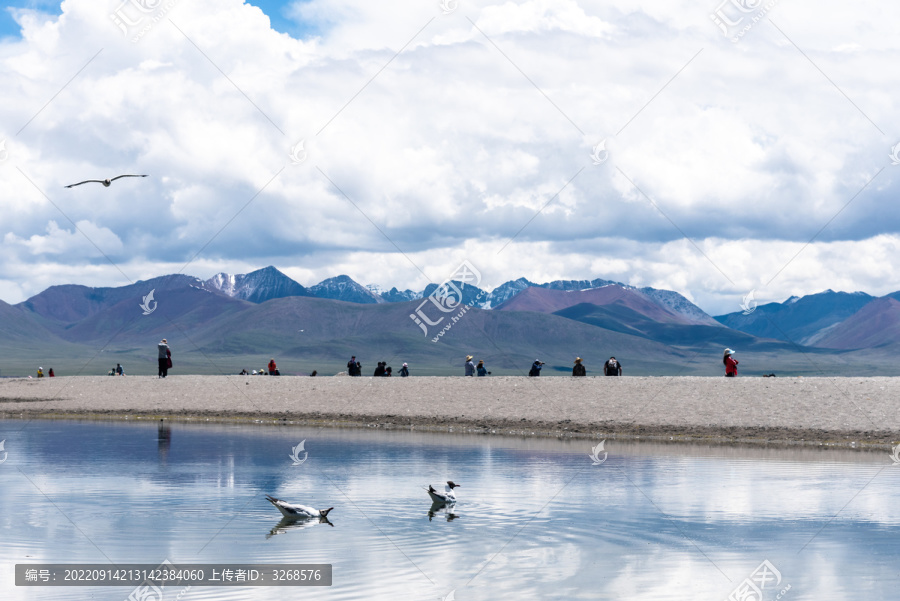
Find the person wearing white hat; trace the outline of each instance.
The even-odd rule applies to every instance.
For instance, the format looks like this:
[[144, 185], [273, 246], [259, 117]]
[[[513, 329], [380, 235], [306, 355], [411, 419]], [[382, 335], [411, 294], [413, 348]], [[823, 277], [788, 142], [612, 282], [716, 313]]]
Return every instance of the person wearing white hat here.
[[726, 348], [724, 352], [723, 361], [726, 371], [726, 377], [737, 377], [737, 369], [738, 361], [733, 358], [734, 351], [730, 348]]
[[158, 345], [158, 378], [167, 378], [168, 365], [170, 353], [170, 348], [167, 343], [167, 339], [163, 338]]
[[465, 365], [465, 376], [470, 376], [474, 378], [476, 369], [475, 370], [475, 365], [472, 360], [473, 360], [473, 355], [467, 355]]
[[399, 372], [400, 377], [408, 377], [409, 375], [408, 364], [404, 362]]

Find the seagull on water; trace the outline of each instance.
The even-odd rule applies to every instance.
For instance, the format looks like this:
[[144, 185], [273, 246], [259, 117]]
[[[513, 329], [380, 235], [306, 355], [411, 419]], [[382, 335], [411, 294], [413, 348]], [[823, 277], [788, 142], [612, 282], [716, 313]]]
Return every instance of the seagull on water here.
[[266, 494], [267, 499], [282, 513], [284, 517], [297, 520], [316, 518], [326, 518], [329, 512], [332, 511], [333, 507], [324, 510], [320, 510], [307, 506], [289, 503]]
[[87, 180], [77, 183], [65, 186], [65, 188], [70, 188], [81, 185], [87, 183], [100, 183], [105, 187], [109, 187], [113, 181], [121, 178], [128, 177], [148, 177], [148, 174], [124, 174], [110, 179], [100, 180]]
[[429, 485], [427, 491], [433, 502], [438, 503], [456, 503], [456, 496], [453, 489], [460, 486], [460, 485], [448, 480], [445, 486], [444, 494], [437, 492], [433, 486]]

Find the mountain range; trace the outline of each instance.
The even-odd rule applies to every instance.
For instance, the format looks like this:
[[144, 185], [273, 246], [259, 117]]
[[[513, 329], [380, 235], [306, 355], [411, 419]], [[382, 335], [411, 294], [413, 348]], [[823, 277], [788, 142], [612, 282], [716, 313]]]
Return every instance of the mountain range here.
[[53, 286], [15, 306], [0, 302], [0, 334], [10, 343], [0, 353], [2, 373], [55, 359], [60, 375], [82, 363], [81, 371], [113, 354], [151, 373], [156, 341], [165, 336], [177, 349], [178, 362], [187, 372], [226, 373], [266, 362], [271, 354], [298, 366], [285, 373], [304, 373], [303, 365], [319, 365], [325, 373], [338, 371], [352, 353], [373, 366], [376, 359], [400, 362], [414, 358], [420, 373], [456, 373], [466, 353], [486, 358], [498, 373], [521, 373], [537, 357], [548, 363], [549, 373], [570, 373], [573, 355], [581, 355], [595, 371], [613, 353], [632, 374], [719, 374], [722, 347], [738, 348], [748, 373], [790, 370], [794, 373], [884, 373], [894, 369], [892, 357], [900, 352], [900, 292], [878, 298], [862, 293], [826, 292], [758, 306], [753, 311], [711, 317], [676, 291], [639, 288], [608, 280], [561, 280], [538, 285], [520, 277], [488, 291], [468, 283], [452, 282], [436, 293], [436, 283], [417, 291], [361, 285], [344, 274], [305, 288], [272, 266], [246, 274], [218, 274], [206, 280], [177, 273], [119, 287]]

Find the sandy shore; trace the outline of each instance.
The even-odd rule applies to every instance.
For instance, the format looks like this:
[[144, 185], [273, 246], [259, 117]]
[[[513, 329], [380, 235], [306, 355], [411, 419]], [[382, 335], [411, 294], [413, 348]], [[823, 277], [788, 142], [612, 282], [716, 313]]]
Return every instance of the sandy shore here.
[[884, 448], [900, 440], [900, 378], [783, 378], [625, 377], [621, 378], [513, 377], [320, 378], [231, 376], [173, 376], [164, 380], [143, 376], [111, 377], [103, 376], [0, 380], [0, 418], [68, 417], [287, 420], [294, 423], [340, 427], [405, 428], [521, 435], [579, 436], [603, 438], [644, 438], [656, 440], [814, 444]]

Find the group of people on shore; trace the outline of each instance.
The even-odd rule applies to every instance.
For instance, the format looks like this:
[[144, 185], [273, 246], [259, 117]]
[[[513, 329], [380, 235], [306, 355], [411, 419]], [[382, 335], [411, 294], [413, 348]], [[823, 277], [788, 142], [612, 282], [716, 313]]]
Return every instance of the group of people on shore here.
[[[350, 360], [347, 364], [347, 375], [354, 377], [358, 377], [362, 376], [362, 366], [355, 356], [352, 356]], [[386, 361], [377, 362], [377, 366], [373, 373], [373, 377], [393, 377], [393, 372], [392, 367], [388, 366]], [[409, 377], [409, 370], [408, 363], [404, 362], [398, 373], [398, 377]]]
[[467, 355], [464, 367], [465, 371], [465, 376], [476, 376], [480, 377], [489, 375], [492, 373], [487, 370], [483, 360], [479, 360], [477, 367], [473, 362], [473, 356]]
[[124, 367], [119, 363], [117, 363], [116, 367], [110, 369], [107, 375], [110, 376], [125, 376]]
[[[484, 376], [492, 374], [486, 368], [483, 360], [479, 360], [477, 366], [473, 361], [473, 355], [467, 355], [464, 365], [464, 376]], [[603, 369], [604, 376], [622, 376], [622, 364], [613, 356], [605, 362]], [[577, 357], [572, 371], [572, 376], [586, 376], [587, 372], [584, 364], [582, 358]], [[537, 359], [532, 364], [528, 373], [528, 377], [536, 377], [540, 376], [545, 363]]]
[[[158, 344], [158, 354], [159, 378], [166, 378], [168, 369], [172, 367], [171, 351], [165, 338]], [[467, 355], [464, 364], [464, 375], [468, 377], [482, 377], [492, 374], [487, 369], [483, 360], [479, 360], [476, 366], [473, 355]], [[738, 361], [733, 357], [734, 352], [731, 348], [725, 348], [723, 359], [727, 377], [736, 377]], [[603, 376], [623, 376], [622, 364], [617, 360], [615, 356], [611, 356], [603, 365]], [[267, 366], [268, 370], [261, 369], [257, 371], [249, 372], [244, 368], [239, 375], [281, 375], [273, 357]], [[357, 377], [362, 376], [362, 366], [356, 356], [352, 356], [347, 364], [347, 375]], [[392, 377], [392, 368], [382, 361], [378, 363], [372, 377]], [[583, 377], [587, 375], [587, 370], [581, 357], [576, 357], [572, 371], [572, 376]], [[533, 377], [540, 376], [544, 363], [537, 358], [531, 366], [527, 376]], [[408, 364], [404, 362], [398, 374], [401, 377], [409, 377], [409, 372]], [[110, 371], [110, 375], [124, 375], [124, 371], [120, 363], [115, 369]], [[38, 368], [38, 378], [43, 377], [43, 370]], [[53, 377], [53, 371], [51, 367], [49, 375]], [[309, 375], [316, 376], [315, 371]]]

